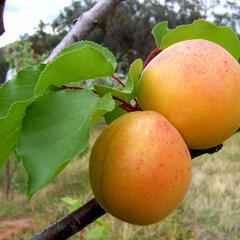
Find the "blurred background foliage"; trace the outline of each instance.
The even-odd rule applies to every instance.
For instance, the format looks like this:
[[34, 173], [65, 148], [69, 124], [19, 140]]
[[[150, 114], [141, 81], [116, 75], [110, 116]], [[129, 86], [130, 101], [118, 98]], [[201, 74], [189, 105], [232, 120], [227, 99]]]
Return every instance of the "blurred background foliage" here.
[[[103, 20], [88, 37], [88, 39], [103, 45], [111, 50], [118, 59], [118, 67], [117, 72], [126, 73], [130, 64], [134, 59], [139, 58], [145, 60], [148, 55], [156, 46], [151, 31], [154, 26], [161, 21], [168, 21], [170, 28], [174, 28], [178, 25], [191, 23], [195, 20], [201, 18], [221, 26], [226, 25], [232, 27], [235, 31], [240, 32], [240, 25], [239, 21], [240, 9], [239, 5], [236, 0], [183, 0], [132, 0], [123, 2], [116, 7], [110, 15]], [[40, 21], [36, 27], [33, 35], [23, 34], [19, 40], [0, 49], [0, 83], [4, 81], [9, 68], [14, 68], [18, 69], [34, 62], [38, 62], [44, 58], [43, 54], [47, 55], [57, 44], [70, 29], [74, 20], [87, 10], [92, 7], [97, 0], [83, 0], [79, 1], [72, 1], [71, 5], [64, 8], [53, 22], [47, 23]]]

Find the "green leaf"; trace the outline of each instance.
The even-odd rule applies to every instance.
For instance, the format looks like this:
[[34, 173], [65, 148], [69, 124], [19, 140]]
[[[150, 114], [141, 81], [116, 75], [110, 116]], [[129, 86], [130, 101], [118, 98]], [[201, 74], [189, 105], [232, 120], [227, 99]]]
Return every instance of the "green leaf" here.
[[[92, 113], [91, 125], [98, 119], [105, 114], [109, 113], [108, 112], [113, 110], [115, 106], [115, 102], [113, 101], [111, 96], [110, 94], [106, 94], [97, 101], [94, 107], [96, 107], [95, 108]], [[103, 105], [104, 107], [104, 108], [102, 107]], [[105, 110], [108, 109], [108, 111]]]
[[25, 111], [28, 106], [34, 99], [34, 89], [41, 71], [44, 69], [45, 65], [42, 64], [38, 65], [33, 65], [19, 71], [14, 79], [6, 82], [0, 89], [0, 170], [4, 164], [13, 152], [18, 141], [19, 133], [21, 128], [22, 120], [25, 114]]
[[100, 217], [96, 220], [94, 221], [100, 226], [105, 227], [103, 228], [107, 231], [110, 231], [111, 233], [112, 229], [111, 226]]
[[70, 206], [70, 211], [73, 211], [80, 207], [82, 204], [82, 199], [79, 199], [75, 200], [69, 197], [64, 197], [66, 198], [61, 198], [62, 201], [70, 205], [71, 207]]
[[141, 59], [137, 59], [132, 63], [130, 67], [128, 76], [126, 86], [121, 88], [120, 90], [113, 88], [101, 85], [99, 85], [95, 84], [94, 87], [98, 94], [101, 96], [105, 95], [105, 94], [110, 92], [112, 96], [119, 98], [125, 101], [129, 101], [135, 97], [136, 96], [136, 92], [137, 82], [142, 70], [143, 64]]
[[6, 162], [13, 152], [17, 143], [21, 126], [22, 120], [24, 116], [26, 108], [33, 101], [31, 100], [26, 100], [28, 101], [14, 103], [11, 108], [8, 115], [6, 117], [0, 118], [0, 169], [2, 168], [5, 162]]
[[112, 53], [106, 48], [94, 42], [90, 41], [80, 41], [78, 42], [77, 42], [64, 48], [65, 49], [61, 50], [57, 56], [59, 56], [67, 52], [68, 52], [82, 48], [86, 46], [89, 46], [98, 49], [104, 56], [106, 60], [111, 62], [115, 70], [117, 65], [116, 59]]
[[[129, 102], [136, 96], [136, 92], [137, 82], [142, 70], [143, 64], [141, 59], [137, 59], [132, 63], [130, 67], [126, 85], [125, 87], [120, 88], [120, 90], [105, 86], [95, 84], [94, 87], [97, 92], [100, 96], [102, 96], [110, 92], [112, 96], [119, 98], [125, 101]], [[115, 106], [116, 106], [113, 111], [105, 114], [104, 117], [107, 124], [109, 124], [114, 120], [122, 115], [128, 113], [117, 105], [119, 105], [122, 103], [118, 101], [115, 101]]]
[[63, 197], [65, 198], [61, 198], [62, 201], [70, 205], [73, 205], [74, 201], [72, 198], [68, 197]]
[[34, 89], [36, 85], [37, 81], [42, 70], [44, 69], [46, 65], [44, 64], [40, 64], [38, 65], [33, 65], [25, 68], [19, 71], [15, 77], [11, 80], [6, 82], [1, 86], [0, 91], [0, 117], [6, 117], [10, 108], [12, 104], [16, 102], [28, 100], [34, 96]]
[[106, 58], [102, 51], [94, 47], [88, 45], [82, 46], [82, 48], [70, 51], [67, 51], [63, 54], [55, 58], [52, 62], [48, 64], [46, 68], [41, 75], [35, 91], [38, 95], [48, 91], [53, 86], [59, 87], [65, 84], [85, 80], [103, 77], [109, 76], [113, 75], [116, 66], [112, 64], [112, 59]]
[[113, 109], [114, 110], [110, 112], [105, 114], [104, 117], [107, 124], [109, 124], [116, 119], [122, 115], [126, 114], [128, 112], [126, 111], [120, 107], [119, 108], [119, 104], [121, 104], [120, 102], [116, 101], [115, 102], [115, 106], [117, 106]]
[[115, 106], [110, 94], [105, 95], [104, 97], [100, 98], [87, 89], [83, 90], [65, 90], [57, 92], [51, 92], [36, 99], [27, 109], [26, 116], [23, 121], [23, 125], [18, 144], [17, 151], [18, 155], [22, 158], [23, 164], [28, 174], [28, 197], [30, 198], [34, 193], [47, 184], [57, 175], [59, 174], [72, 158], [85, 150], [88, 145], [90, 127], [94, 120], [101, 115], [112, 110]]
[[203, 39], [208, 40], [214, 42], [218, 44], [224, 48], [237, 60], [239, 59], [240, 55], [240, 42], [236, 33], [229, 27], [225, 27], [217, 26], [208, 22], [204, 20], [195, 20], [192, 24], [188, 25], [183, 25], [179, 26], [174, 29], [169, 31], [162, 39], [161, 46], [164, 49], [168, 47], [177, 42], [192, 39]]
[[107, 234], [104, 227], [99, 227], [95, 229], [89, 233], [85, 234], [84, 235], [85, 238], [106, 238], [107, 236]]
[[161, 46], [162, 39], [169, 31], [168, 27], [168, 23], [167, 21], [163, 21], [158, 24], [152, 29], [152, 33], [158, 46]]

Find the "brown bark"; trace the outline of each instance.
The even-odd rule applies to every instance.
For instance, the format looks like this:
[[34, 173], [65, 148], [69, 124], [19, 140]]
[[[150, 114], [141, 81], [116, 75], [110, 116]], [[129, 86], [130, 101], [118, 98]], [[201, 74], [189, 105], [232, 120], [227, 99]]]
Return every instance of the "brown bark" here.
[[0, 0], [0, 36], [5, 32], [4, 23], [3, 16], [5, 4], [6, 0]]
[[97, 202], [95, 198], [93, 198], [79, 208], [52, 225], [47, 228], [38, 234], [28, 240], [62, 240], [66, 239], [76, 233], [80, 231], [86, 226], [104, 214], [105, 214], [105, 212]]
[[78, 18], [74, 20], [74, 24], [72, 28], [66, 35], [62, 40], [53, 50], [49, 56], [49, 57], [43, 62], [48, 63], [53, 60], [53, 59], [58, 53], [61, 50], [65, 47], [78, 41], [86, 39], [89, 33], [93, 31], [93, 30], [100, 21], [117, 5], [124, 0], [99, 0], [91, 9], [85, 12]]

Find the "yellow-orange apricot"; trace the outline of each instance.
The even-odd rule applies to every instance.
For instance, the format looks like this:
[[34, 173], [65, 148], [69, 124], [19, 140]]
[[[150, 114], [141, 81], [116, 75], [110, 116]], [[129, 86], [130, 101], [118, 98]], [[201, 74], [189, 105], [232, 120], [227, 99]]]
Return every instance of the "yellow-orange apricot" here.
[[89, 171], [90, 181], [95, 197], [104, 210], [112, 215], [120, 219], [133, 224], [142, 225], [146, 225], [154, 223], [162, 219], [168, 215], [179, 205], [186, 193], [191, 179], [191, 158], [189, 152], [185, 143], [178, 131], [159, 113], [151, 111], [138, 111], [125, 114], [114, 121], [102, 132], [96, 141], [92, 149], [90, 158]]
[[188, 147], [195, 149], [202, 149], [211, 147], [219, 144], [228, 138], [236, 131], [240, 124], [240, 67], [237, 61], [223, 48], [217, 44], [206, 40], [198, 39], [179, 42], [167, 48], [154, 58], [147, 66], [142, 74], [138, 85], [137, 94], [137, 98], [143, 110], [154, 110], [164, 115], [175, 127], [180, 132]]

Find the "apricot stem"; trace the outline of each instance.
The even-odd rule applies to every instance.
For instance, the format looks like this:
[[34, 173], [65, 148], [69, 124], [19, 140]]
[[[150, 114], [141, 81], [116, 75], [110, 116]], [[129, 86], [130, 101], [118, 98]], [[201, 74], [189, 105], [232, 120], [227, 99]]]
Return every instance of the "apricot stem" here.
[[143, 66], [143, 71], [153, 56], [157, 53], [162, 51], [163, 50], [159, 47], [155, 49], [154, 49], [147, 58]]
[[132, 112], [132, 110], [128, 108], [128, 107], [123, 104], [122, 104], [118, 106], [128, 112]]
[[82, 90], [84, 88], [78, 87], [72, 87], [68, 86], [64, 86], [60, 88], [60, 90], [71, 89], [77, 89]]
[[116, 80], [118, 82], [124, 87], [125, 87], [124, 83], [117, 77], [114, 75], [112, 75], [112, 78]]
[[[81, 90], [85, 88], [77, 87], [63, 86], [63, 88], [62, 86], [60, 90], [70, 89]], [[96, 91], [92, 89], [91, 91], [95, 94], [98, 95]]]
[[136, 98], [132, 99], [134, 100], [136, 105], [135, 108], [137, 110], [142, 110]]
[[[139, 109], [139, 105], [136, 98], [134, 98], [135, 104], [136, 102], [136, 106], [135, 108], [132, 104], [121, 99], [113, 96], [112, 98], [115, 100], [116, 100], [122, 103], [122, 104], [118, 106], [125, 110], [129, 112], [134, 111], [140, 110]], [[70, 89], [77, 89], [81, 90], [85, 88], [77, 87], [64, 86], [59, 90]], [[124, 83], [117, 77], [113, 75], [112, 74], [112, 78], [116, 80], [118, 82], [124, 87], [125, 87]], [[90, 90], [97, 95], [99, 94], [94, 90]]]
[[138, 110], [131, 104], [132, 103], [126, 102], [123, 100], [119, 98], [113, 96], [112, 98], [115, 100], [119, 101], [120, 102], [125, 106], [129, 108], [130, 110], [134, 111]]
[[[132, 106], [129, 102], [129, 107], [134, 111], [135, 111], [139, 109], [139, 105], [136, 98], [134, 98], [135, 104], [136, 102], [136, 107]], [[112, 75], [112, 78], [119, 82], [123, 87], [125, 87], [124, 83], [118, 78], [116, 76]]]
[[[123, 100], [119, 98], [113, 96], [112, 98], [115, 100], [116, 100], [122, 103], [122, 104], [118, 106], [120, 107], [128, 112], [136, 111], [139, 109], [137, 108], [132, 105], [131, 104], [131, 103], [126, 102]], [[81, 90], [85, 88], [78, 87], [64, 86], [59, 89], [61, 90], [70, 89]], [[95, 90], [91, 90], [94, 94], [98, 95], [98, 94]]]

